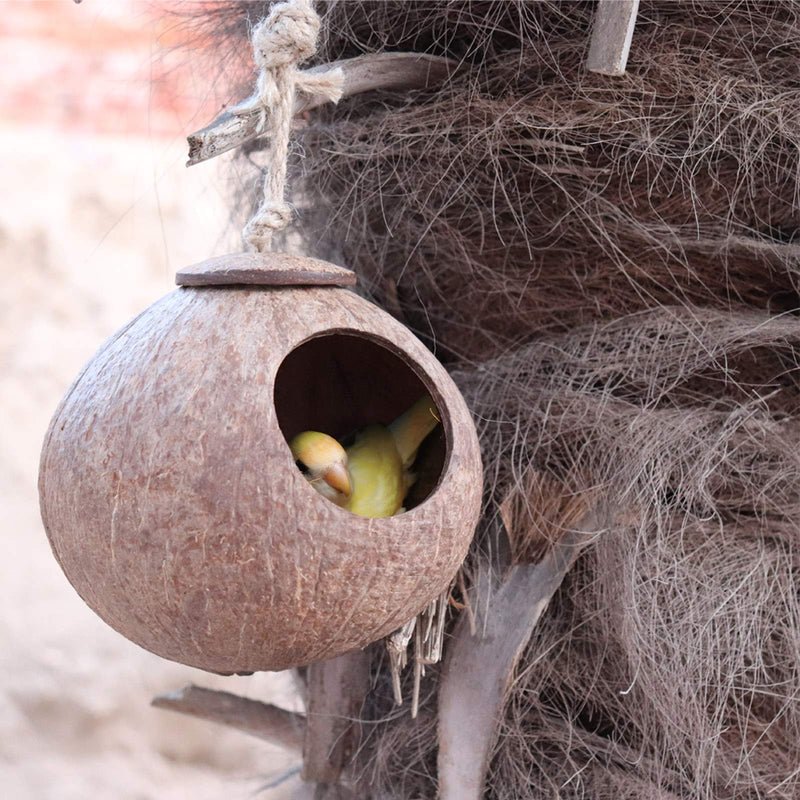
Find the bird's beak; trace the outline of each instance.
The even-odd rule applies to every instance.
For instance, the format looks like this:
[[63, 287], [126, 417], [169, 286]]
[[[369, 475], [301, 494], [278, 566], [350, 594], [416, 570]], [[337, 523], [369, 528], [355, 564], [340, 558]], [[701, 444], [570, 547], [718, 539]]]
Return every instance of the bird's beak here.
[[346, 496], [350, 497], [351, 491], [351, 484], [349, 475], [346, 467], [342, 464], [335, 464], [322, 475], [323, 479], [332, 487]]

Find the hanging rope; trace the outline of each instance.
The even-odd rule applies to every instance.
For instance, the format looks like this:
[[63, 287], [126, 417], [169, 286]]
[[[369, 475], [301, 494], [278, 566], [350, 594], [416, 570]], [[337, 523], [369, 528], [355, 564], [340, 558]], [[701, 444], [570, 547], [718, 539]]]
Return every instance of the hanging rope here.
[[256, 107], [260, 112], [259, 133], [269, 133], [271, 144], [270, 160], [266, 170], [263, 202], [243, 230], [244, 241], [249, 251], [266, 252], [270, 250], [273, 233], [286, 227], [292, 220], [292, 207], [284, 200], [289, 146], [296, 91], [320, 95], [335, 103], [341, 97], [343, 76], [339, 69], [316, 75], [299, 70], [296, 65], [314, 54], [320, 26], [319, 18], [308, 0], [288, 0], [272, 7], [268, 16], [255, 26], [251, 35], [255, 63], [260, 69], [256, 93], [250, 101], [230, 109], [233, 114], [251, 113]]

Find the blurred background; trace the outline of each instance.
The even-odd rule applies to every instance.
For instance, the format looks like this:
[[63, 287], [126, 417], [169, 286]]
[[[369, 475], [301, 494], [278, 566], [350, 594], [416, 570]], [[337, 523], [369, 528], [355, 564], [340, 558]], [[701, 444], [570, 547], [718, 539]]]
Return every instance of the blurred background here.
[[80, 368], [107, 337], [148, 304], [172, 289], [176, 269], [239, 248], [239, 234], [229, 222], [228, 187], [237, 183], [237, 165], [228, 157], [186, 169], [186, 134], [203, 126], [233, 101], [181, 44], [186, 24], [172, 13], [176, 4], [127, 0], [5, 0], [0, 9], [0, 108], [0, 174], [4, 201], [0, 205], [0, 248], [3, 282], [0, 298], [0, 531], [5, 551], [0, 574], [0, 796], [17, 800], [228, 798], [301, 796], [297, 776], [267, 788], [296, 765], [282, 751], [233, 731], [149, 707], [151, 697], [193, 682], [296, 708], [289, 676], [265, 674], [244, 678], [220, 678], [167, 662], [136, 647], [102, 623], [75, 594], [52, 557], [39, 517], [36, 482], [40, 447], [51, 413]]

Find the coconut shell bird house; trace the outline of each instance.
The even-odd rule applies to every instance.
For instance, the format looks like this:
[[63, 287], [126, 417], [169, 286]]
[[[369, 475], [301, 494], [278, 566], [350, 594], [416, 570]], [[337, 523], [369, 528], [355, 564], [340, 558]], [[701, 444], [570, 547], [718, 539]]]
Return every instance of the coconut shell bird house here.
[[[148, 308], [105, 343], [80, 374], [56, 410], [44, 443], [40, 475], [41, 512], [55, 556], [78, 593], [108, 624], [139, 645], [168, 659], [219, 673], [278, 670], [325, 660], [364, 646], [399, 629], [448, 588], [466, 554], [478, 518], [481, 496], [481, 466], [476, 434], [468, 409], [445, 369], [407, 328], [348, 288], [356, 279], [349, 270], [309, 258], [257, 252], [215, 258], [178, 273], [179, 288]], [[319, 430], [339, 438], [370, 423], [389, 423], [428, 392], [441, 423], [422, 445], [414, 468], [418, 478], [400, 514], [385, 518], [361, 517], [335, 505], [316, 491], [297, 468], [288, 441], [302, 430]]]
[[[240, 254], [215, 260], [180, 275], [178, 280], [208, 284], [180, 288], [145, 310], [104, 345], [74, 382], [52, 419], [42, 453], [40, 486], [42, 517], [56, 557], [78, 593], [110, 625], [136, 643], [168, 659], [216, 672], [277, 670], [330, 658], [381, 638], [403, 625], [449, 585], [466, 553], [477, 520], [481, 488], [478, 444], [469, 413], [453, 382], [429, 351], [401, 324], [348, 289], [329, 284], [352, 283], [353, 273], [310, 258]], [[404, 513], [388, 518], [360, 517], [335, 505], [314, 490], [295, 465], [287, 440], [305, 428], [341, 435], [371, 422], [389, 422], [427, 391], [434, 400], [443, 425], [422, 447], [420, 475]]]

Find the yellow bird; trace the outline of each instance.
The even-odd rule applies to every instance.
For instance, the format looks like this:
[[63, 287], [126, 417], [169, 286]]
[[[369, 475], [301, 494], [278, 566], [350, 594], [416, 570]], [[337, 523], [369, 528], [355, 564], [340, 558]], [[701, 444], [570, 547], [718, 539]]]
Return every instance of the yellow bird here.
[[410, 468], [414, 461], [420, 444], [439, 423], [437, 411], [430, 396], [426, 395], [387, 427], [376, 424], [368, 425], [356, 433], [353, 444], [346, 449], [333, 437], [317, 431], [306, 431], [295, 436], [289, 444], [297, 465], [312, 485], [325, 497], [340, 506], [358, 515], [370, 517], [389, 517], [401, 511], [405, 497], [415, 478]]

